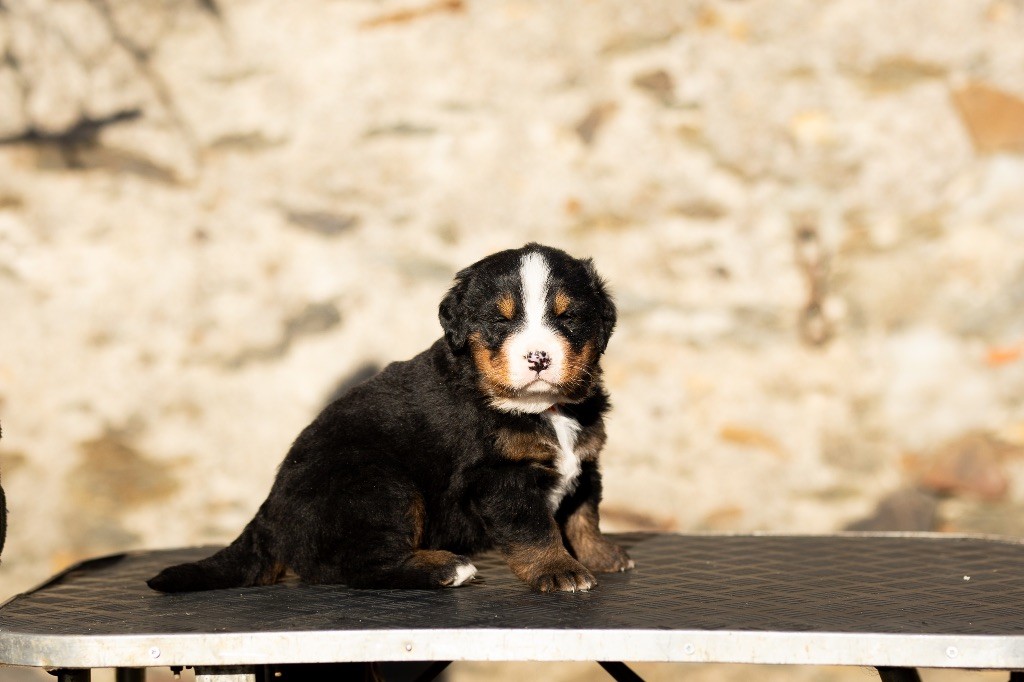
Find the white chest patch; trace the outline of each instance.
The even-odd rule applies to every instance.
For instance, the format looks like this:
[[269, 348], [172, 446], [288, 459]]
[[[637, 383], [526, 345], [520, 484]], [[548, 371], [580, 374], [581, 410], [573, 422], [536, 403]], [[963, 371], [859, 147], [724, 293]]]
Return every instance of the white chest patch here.
[[581, 426], [577, 420], [558, 411], [552, 412], [544, 412], [544, 417], [551, 423], [555, 431], [559, 445], [559, 449], [555, 459], [555, 465], [559, 475], [559, 480], [549, 493], [549, 504], [552, 512], [556, 511], [564, 497], [575, 489], [581, 469], [580, 459], [575, 452], [575, 445]]

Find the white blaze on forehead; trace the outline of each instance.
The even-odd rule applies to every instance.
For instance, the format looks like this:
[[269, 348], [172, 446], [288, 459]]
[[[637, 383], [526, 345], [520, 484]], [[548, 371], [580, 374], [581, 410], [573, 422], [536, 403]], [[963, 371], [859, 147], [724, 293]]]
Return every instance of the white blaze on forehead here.
[[547, 282], [550, 274], [550, 270], [546, 261], [540, 253], [530, 253], [523, 256], [520, 268], [520, 276], [523, 292], [523, 300], [527, 333], [543, 326], [543, 320], [546, 308], [547, 292]]

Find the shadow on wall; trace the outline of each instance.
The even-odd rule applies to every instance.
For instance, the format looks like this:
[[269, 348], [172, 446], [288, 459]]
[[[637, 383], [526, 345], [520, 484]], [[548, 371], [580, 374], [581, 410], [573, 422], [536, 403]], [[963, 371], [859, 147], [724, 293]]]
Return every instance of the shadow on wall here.
[[349, 375], [341, 379], [325, 400], [324, 405], [325, 406], [340, 398], [350, 390], [356, 386], [368, 380], [380, 372], [383, 368], [375, 362], [366, 362], [358, 367]]

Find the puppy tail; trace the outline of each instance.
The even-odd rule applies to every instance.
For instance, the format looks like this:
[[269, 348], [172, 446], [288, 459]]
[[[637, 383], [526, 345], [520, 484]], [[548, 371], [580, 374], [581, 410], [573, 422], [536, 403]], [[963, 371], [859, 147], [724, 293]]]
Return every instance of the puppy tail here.
[[237, 539], [228, 546], [209, 557], [200, 561], [170, 566], [148, 580], [147, 585], [155, 590], [169, 593], [199, 591], [237, 587], [272, 584], [278, 580], [284, 571], [284, 567], [274, 560], [267, 548], [267, 542], [261, 542], [257, 518], [251, 522]]

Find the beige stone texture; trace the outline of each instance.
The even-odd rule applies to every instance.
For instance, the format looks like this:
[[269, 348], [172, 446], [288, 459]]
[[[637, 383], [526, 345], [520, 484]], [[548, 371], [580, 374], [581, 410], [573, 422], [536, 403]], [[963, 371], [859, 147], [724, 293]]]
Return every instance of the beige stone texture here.
[[[935, 496], [925, 506], [937, 529], [1024, 535], [1024, 45], [1024, 5], [1014, 0], [833, 0], [829, 2], [598, 0], [363, 0], [286, 3], [267, 0], [0, 0], [0, 467], [12, 524], [0, 571], [0, 600], [87, 556], [131, 549], [229, 541], [256, 510], [289, 444], [340, 381], [367, 365], [411, 357], [440, 335], [435, 308], [456, 270], [491, 252], [536, 239], [595, 259], [620, 304], [619, 328], [604, 361], [614, 403], [604, 455], [606, 529], [834, 532], [912, 500]], [[863, 670], [757, 671], [771, 679], [867, 679]], [[514, 679], [519, 669], [466, 665], [452, 679]], [[712, 667], [695, 679], [746, 679], [751, 668]], [[593, 670], [552, 667], [551, 679], [591, 679]], [[675, 679], [669, 667], [645, 669], [650, 679]]]

